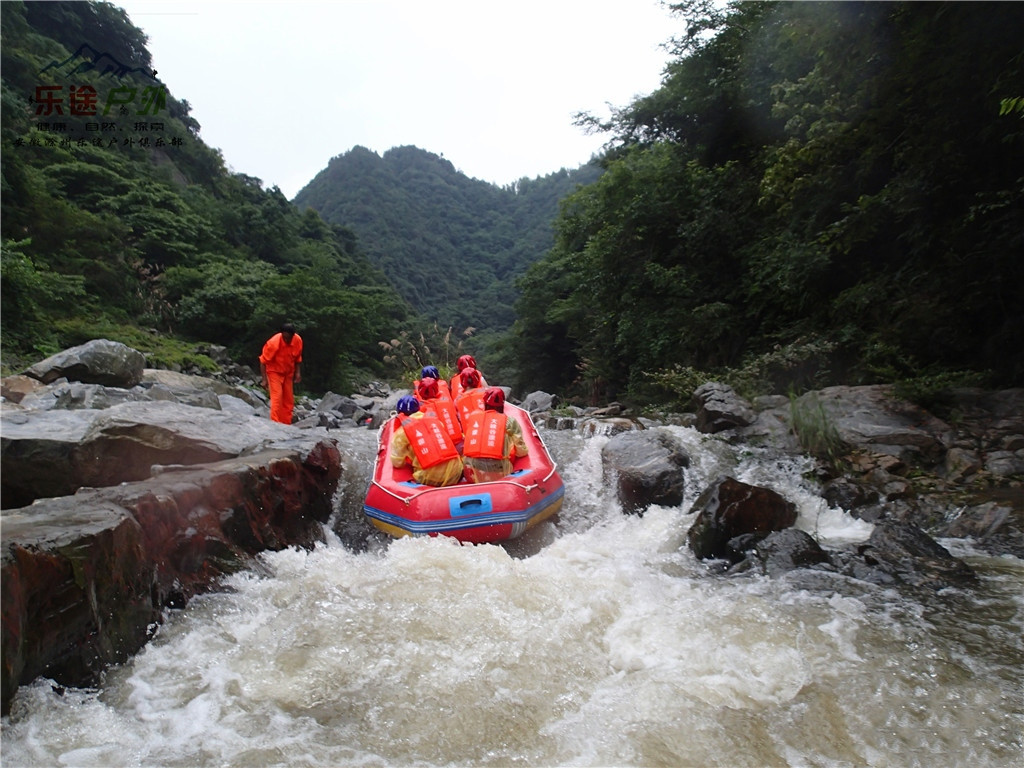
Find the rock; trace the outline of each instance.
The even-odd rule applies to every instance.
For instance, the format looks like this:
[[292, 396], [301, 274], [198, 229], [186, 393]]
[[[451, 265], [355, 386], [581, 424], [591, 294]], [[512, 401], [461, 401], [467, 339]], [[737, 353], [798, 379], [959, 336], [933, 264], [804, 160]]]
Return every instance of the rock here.
[[982, 468], [982, 460], [976, 451], [953, 447], [948, 450], [945, 459], [945, 470], [948, 478], [960, 480], [974, 474]]
[[536, 391], [527, 395], [524, 399], [521, 407], [531, 414], [547, 411], [549, 411], [557, 405], [558, 400], [557, 396], [540, 391]]
[[763, 573], [773, 577], [781, 575], [795, 569], [829, 562], [829, 556], [807, 532], [794, 528], [787, 529], [770, 533], [756, 545], [755, 549], [757, 557], [761, 563]]
[[59, 378], [103, 385], [130, 388], [141, 382], [146, 359], [142, 353], [123, 344], [105, 339], [97, 339], [82, 345], [65, 350], [30, 367], [25, 374], [47, 384]]
[[24, 408], [35, 410], [64, 409], [70, 410], [83, 409], [102, 409], [126, 402], [148, 399], [148, 394], [138, 386], [129, 389], [77, 382], [69, 382], [64, 379], [59, 379], [26, 395], [21, 402]]
[[993, 535], [1009, 521], [1013, 512], [1012, 507], [992, 501], [976, 506], [962, 509], [960, 513], [946, 528], [943, 533], [944, 536], [961, 538], [972, 537], [979, 540], [983, 540]]
[[729, 541], [744, 534], [776, 531], [793, 526], [797, 517], [796, 506], [771, 489], [747, 484], [727, 476], [719, 478], [701, 494], [690, 510], [699, 514], [687, 534], [688, 545], [699, 559], [719, 558], [737, 562], [743, 559], [743, 552], [738, 552], [729, 547]]
[[856, 569], [853, 574], [858, 578], [879, 583], [902, 583], [914, 586], [927, 586], [937, 590], [951, 586], [961, 586], [976, 579], [974, 572], [963, 562], [955, 557], [914, 524], [884, 520], [876, 524], [867, 542], [859, 547], [857, 551], [862, 561], [870, 570]]
[[221, 410], [244, 415], [257, 416], [258, 414], [257, 410], [246, 401], [231, 395], [218, 395], [217, 397]]
[[25, 396], [44, 386], [39, 380], [22, 374], [11, 375], [0, 380], [0, 395], [4, 400], [15, 404], [20, 403]]
[[3, 617], [0, 676], [3, 715], [8, 714], [10, 702], [19, 686], [43, 674], [65, 685], [86, 685], [94, 681], [106, 665], [123, 661], [147, 641], [150, 626], [159, 621], [161, 606], [154, 605], [153, 586], [156, 581], [156, 563], [146, 561], [142, 527], [127, 510], [112, 502], [95, 500], [90, 504], [74, 503], [59, 510], [34, 510], [21, 515], [3, 513], [4, 535], [0, 589]]
[[328, 392], [323, 397], [318, 405], [316, 411], [321, 412], [333, 411], [343, 416], [347, 417], [351, 417], [359, 408], [358, 404], [351, 398], [336, 394], [332, 392]]
[[577, 417], [559, 416], [549, 416], [546, 418], [542, 419], [544, 426], [548, 429], [557, 431], [572, 430], [576, 428], [577, 422]]
[[649, 505], [677, 506], [682, 503], [684, 488], [684, 468], [689, 466], [690, 458], [681, 444], [666, 430], [651, 430], [623, 432], [612, 437], [602, 449], [602, 461], [606, 479], [612, 479], [616, 484], [618, 497], [625, 512], [642, 514]]
[[1019, 486], [1014, 488], [989, 491], [996, 497], [961, 508], [955, 518], [937, 532], [939, 537], [971, 538], [978, 545], [995, 555], [1011, 554], [1019, 558], [1024, 550], [1024, 488]]
[[622, 418], [593, 418], [589, 417], [580, 422], [573, 421], [574, 425], [584, 437], [602, 436], [613, 436], [623, 433], [643, 429], [643, 427], [630, 419]]
[[749, 404], [735, 393], [731, 387], [717, 382], [709, 382], [696, 389], [692, 395], [697, 418], [697, 430], [706, 433], [716, 433], [732, 428], [748, 426], [754, 422], [755, 414]]
[[879, 454], [889, 454], [906, 461], [919, 457], [926, 462], [934, 464], [942, 462], [953, 431], [947, 424], [918, 406], [894, 397], [890, 388], [882, 385], [854, 387], [831, 387], [801, 396], [796, 402], [796, 407], [812, 402], [820, 405], [841, 440], [852, 449]]
[[153, 402], [128, 402], [103, 410], [3, 412], [0, 416], [0, 496], [4, 508], [23, 506], [38, 498], [66, 495], [83, 486], [105, 486], [149, 477], [153, 464], [198, 464], [310, 440], [302, 431], [253, 416], [157, 401]]
[[876, 503], [879, 499], [879, 495], [876, 491], [867, 489], [863, 484], [846, 477], [839, 477], [827, 482], [823, 490], [823, 496], [827, 502], [829, 507], [842, 509], [848, 512], [871, 503]]
[[999, 477], [1007, 477], [1024, 475], [1024, 450], [1012, 451], [993, 451], [987, 454], [984, 464], [985, 471]]
[[80, 489], [75, 495], [40, 500], [25, 508], [3, 511], [2, 592], [2, 700], [5, 715], [17, 686], [43, 674], [64, 685], [94, 685], [105, 666], [122, 661], [143, 646], [167, 606], [182, 606], [193, 595], [209, 588], [217, 577], [251, 565], [255, 553], [295, 545], [310, 547], [322, 538], [322, 524], [328, 520], [341, 469], [340, 454], [333, 441], [322, 440], [309, 450], [274, 450], [195, 467], [157, 473], [154, 479], [99, 489]]
[[865, 474], [864, 479], [868, 485], [876, 489], [881, 496], [888, 501], [911, 498], [913, 489], [912, 485], [903, 478], [892, 474], [881, 468], [877, 468]]
[[158, 369], [144, 369], [143, 373], [142, 382], [145, 386], [161, 385], [173, 392], [186, 392], [194, 390], [207, 390], [218, 396], [229, 395], [244, 401], [259, 411], [268, 409], [265, 394], [243, 386], [235, 386], [215, 379], [202, 376], [190, 375], [174, 371]]
[[61, 496], [70, 494], [83, 484], [76, 467], [77, 446], [91, 426], [97, 411], [10, 411], [5, 408], [0, 414], [0, 507], [5, 509], [27, 505], [40, 496]]

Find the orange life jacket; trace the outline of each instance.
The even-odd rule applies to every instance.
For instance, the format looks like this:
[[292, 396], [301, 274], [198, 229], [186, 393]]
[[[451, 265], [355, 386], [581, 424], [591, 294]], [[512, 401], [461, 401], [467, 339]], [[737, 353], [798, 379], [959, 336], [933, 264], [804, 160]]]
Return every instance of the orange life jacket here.
[[425, 413], [421, 418], [406, 418], [401, 421], [402, 427], [409, 441], [420, 467], [425, 469], [450, 460], [459, 456], [454, 444], [445, 430], [443, 423], [434, 415]]
[[458, 410], [458, 414], [465, 430], [466, 421], [470, 414], [475, 412], [484, 410], [484, 405], [483, 401], [485, 393], [485, 389], [481, 387], [477, 387], [466, 391], [456, 399], [455, 404]]
[[[465, 422], [465, 440], [463, 452], [464, 456], [472, 458], [504, 459], [513, 457], [506, 456], [504, 450], [506, 431], [507, 416], [496, 411], [488, 410], [471, 413]], [[514, 455], [514, 445], [510, 452]]]
[[455, 442], [462, 440], [463, 432], [454, 402], [450, 399], [441, 397], [427, 400], [421, 402], [421, 412], [434, 414], [442, 423], [449, 437]]

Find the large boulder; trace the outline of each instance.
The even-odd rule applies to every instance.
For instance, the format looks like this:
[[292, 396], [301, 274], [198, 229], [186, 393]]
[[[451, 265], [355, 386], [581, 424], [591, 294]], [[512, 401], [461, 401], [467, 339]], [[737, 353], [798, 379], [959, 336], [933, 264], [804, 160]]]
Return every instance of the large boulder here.
[[0, 508], [22, 507], [41, 497], [63, 496], [72, 493], [83, 484], [77, 472], [75, 457], [78, 445], [91, 426], [96, 411], [12, 411], [5, 408], [0, 414]]
[[894, 397], [889, 386], [875, 385], [854, 387], [836, 386], [805, 394], [795, 401], [793, 408], [821, 409], [842, 442], [851, 448], [874, 453], [885, 454], [937, 464], [943, 461], [952, 435], [951, 427], [919, 406]]
[[748, 426], [754, 422], [756, 415], [748, 402], [737, 395], [733, 389], [727, 385], [716, 382], [708, 382], [694, 391], [692, 400], [696, 413], [696, 425], [698, 430], [704, 433], [715, 433], [730, 429]]
[[140, 352], [121, 343], [105, 339], [97, 339], [76, 347], [69, 348], [31, 366], [25, 374], [46, 384], [62, 377], [74, 381], [129, 388], [141, 383], [146, 357]]
[[541, 413], [552, 410], [558, 404], [558, 396], [540, 391], [535, 391], [527, 395], [523, 400], [521, 408], [531, 414]]
[[273, 447], [293, 447], [319, 439], [305, 431], [239, 413], [213, 410], [161, 401], [126, 402], [103, 410], [6, 411], [0, 414], [0, 496], [4, 508], [23, 506], [38, 498], [66, 495], [83, 486], [106, 486], [150, 477], [152, 465], [192, 465], [225, 459]]
[[2, 608], [2, 699], [4, 714], [18, 686], [42, 674], [64, 685], [95, 684], [103, 667], [123, 660], [142, 647], [167, 606], [183, 606], [191, 596], [212, 586], [218, 577], [253, 564], [252, 555], [297, 544], [308, 548], [321, 539], [341, 472], [340, 453], [334, 442], [324, 439], [307, 450], [272, 450], [197, 467], [166, 468], [148, 480], [103, 488], [83, 488], [73, 495], [40, 500], [24, 508], [4, 511], [0, 604]]
[[685, 449], [668, 431], [660, 429], [622, 432], [611, 438], [601, 451], [605, 478], [615, 482], [619, 499], [625, 512], [642, 514], [649, 505], [677, 506], [682, 503], [685, 485], [683, 469], [689, 466], [690, 458]]
[[243, 386], [237, 386], [215, 379], [203, 376], [191, 375], [163, 369], [144, 369], [142, 379], [143, 385], [160, 385], [170, 390], [176, 394], [176, 399], [184, 402], [188, 398], [183, 398], [181, 393], [189, 393], [195, 390], [207, 390], [218, 396], [228, 395], [242, 400], [258, 410], [266, 408], [266, 398], [263, 393]]
[[797, 517], [796, 506], [771, 489], [744, 483], [728, 476], [721, 476], [694, 502], [691, 512], [697, 512], [697, 517], [687, 533], [688, 544], [697, 557], [703, 559], [715, 558], [739, 562], [744, 558], [746, 550], [770, 532], [782, 530], [793, 525]]
[[952, 586], [961, 586], [976, 581], [976, 575], [967, 564], [952, 555], [917, 526], [909, 523], [885, 520], [876, 524], [867, 542], [859, 547], [857, 553], [859, 557], [851, 561], [847, 569], [850, 574], [862, 580], [882, 584], [904, 584], [917, 587], [927, 587], [938, 590]]

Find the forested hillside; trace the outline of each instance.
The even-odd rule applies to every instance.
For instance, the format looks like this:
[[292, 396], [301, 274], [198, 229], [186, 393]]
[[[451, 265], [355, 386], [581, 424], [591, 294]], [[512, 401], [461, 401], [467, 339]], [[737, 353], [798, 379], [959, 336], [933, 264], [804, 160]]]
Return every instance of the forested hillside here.
[[336, 157], [294, 199], [301, 208], [314, 208], [329, 223], [352, 228], [373, 263], [383, 269], [404, 298], [428, 320], [460, 330], [471, 326], [479, 331], [508, 330], [514, 321], [515, 280], [553, 246], [552, 223], [558, 212], [558, 202], [578, 186], [598, 179], [601, 170], [593, 164], [502, 187], [465, 176], [444, 158], [414, 146], [392, 148], [381, 156], [360, 146]]
[[571, 196], [557, 224], [557, 246], [524, 277], [513, 341], [525, 382], [560, 392], [573, 385], [597, 397], [666, 390], [684, 398], [709, 372], [766, 391], [834, 382], [942, 381], [1022, 385], [1024, 373], [1024, 3], [732, 3], [689, 2], [672, 6], [687, 21], [660, 89], [620, 110], [605, 125], [584, 116], [582, 121], [607, 132], [613, 145], [600, 180]]
[[117, 7], [105, 2], [0, 3], [2, 99], [2, 338], [4, 371], [100, 335], [131, 343], [157, 363], [207, 364], [194, 350], [199, 342], [226, 345], [238, 361], [254, 365], [260, 344], [285, 318], [296, 323], [307, 340], [306, 380], [310, 389], [344, 391], [356, 377], [381, 373], [386, 352], [407, 370], [468, 326], [484, 331], [473, 350], [498, 381], [593, 396], [684, 397], [710, 375], [764, 393], [841, 382], [1024, 384], [1024, 52], [1024, 3], [716, 3], [697, 0], [673, 5], [680, 18], [662, 86], [601, 121], [581, 115], [581, 125], [607, 134], [610, 149], [598, 164], [501, 187], [465, 177], [442, 157], [408, 146], [377, 154], [358, 147], [335, 158], [291, 203], [258, 179], [228, 171], [219, 152], [204, 145], [186, 100], [171, 95], [156, 76], [143, 34]]
[[4, 2], [0, 8], [2, 93], [2, 339], [5, 370], [99, 336], [122, 340], [149, 354], [151, 364], [213, 364], [192, 352], [198, 341], [226, 346], [237, 360], [255, 367], [262, 342], [286, 320], [293, 320], [306, 340], [305, 381], [309, 389], [345, 391], [355, 375], [373, 373], [380, 365], [379, 340], [391, 338], [412, 314], [382, 274], [367, 261], [350, 230], [325, 223], [314, 211], [299, 212], [277, 188], [264, 189], [261, 180], [227, 171], [220, 153], [204, 145], [186, 101], [175, 98], [155, 76], [143, 33], [115, 5], [92, 2]]

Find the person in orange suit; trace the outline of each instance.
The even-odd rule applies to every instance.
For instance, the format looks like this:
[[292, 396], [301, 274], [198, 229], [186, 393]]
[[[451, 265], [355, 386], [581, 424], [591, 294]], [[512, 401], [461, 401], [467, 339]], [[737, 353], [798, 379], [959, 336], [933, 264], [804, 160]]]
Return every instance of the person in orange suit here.
[[303, 341], [291, 323], [285, 323], [281, 328], [280, 332], [272, 336], [264, 345], [259, 359], [263, 386], [268, 392], [270, 399], [270, 417], [273, 421], [285, 424], [291, 424], [294, 405], [294, 396], [293, 385], [301, 381], [301, 369]]

